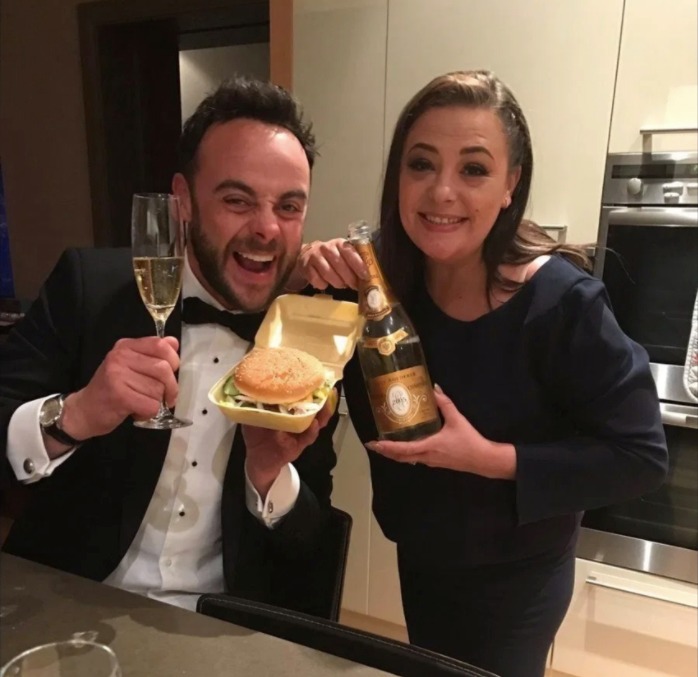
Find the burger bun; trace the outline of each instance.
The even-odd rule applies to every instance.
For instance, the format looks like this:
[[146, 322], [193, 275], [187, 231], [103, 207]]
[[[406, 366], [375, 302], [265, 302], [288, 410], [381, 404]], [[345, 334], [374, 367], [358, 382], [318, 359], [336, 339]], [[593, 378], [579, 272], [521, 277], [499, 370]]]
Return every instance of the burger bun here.
[[241, 393], [263, 404], [291, 404], [310, 398], [315, 390], [322, 386], [326, 378], [324, 366], [318, 359], [302, 350], [285, 347], [275, 348], [255, 348], [243, 358], [233, 370], [234, 384]]

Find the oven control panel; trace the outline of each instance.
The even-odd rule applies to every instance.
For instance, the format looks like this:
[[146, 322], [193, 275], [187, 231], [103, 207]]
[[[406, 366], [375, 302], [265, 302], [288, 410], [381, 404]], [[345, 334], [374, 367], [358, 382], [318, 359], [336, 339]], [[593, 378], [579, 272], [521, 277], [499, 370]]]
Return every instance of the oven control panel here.
[[698, 153], [670, 153], [647, 155], [640, 153], [608, 155], [602, 201], [606, 205], [669, 205], [698, 206]]
[[[676, 204], [693, 205], [698, 204], [698, 182], [686, 183], [678, 181], [673, 181], [661, 184], [661, 196], [664, 204]], [[635, 177], [627, 180], [626, 190], [630, 200], [634, 199], [641, 200], [643, 199], [646, 186], [649, 186], [647, 198], [650, 198], [653, 192], [659, 198], [659, 192], [656, 186], [649, 182], [645, 183], [642, 179]]]

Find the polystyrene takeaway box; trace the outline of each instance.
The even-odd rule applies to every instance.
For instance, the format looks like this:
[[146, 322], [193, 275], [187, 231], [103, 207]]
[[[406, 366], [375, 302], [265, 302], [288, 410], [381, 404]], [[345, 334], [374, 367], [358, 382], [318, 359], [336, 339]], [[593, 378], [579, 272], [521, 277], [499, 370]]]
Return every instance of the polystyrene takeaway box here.
[[[333, 384], [342, 379], [343, 369], [353, 354], [360, 326], [357, 303], [337, 301], [326, 295], [307, 296], [292, 294], [277, 297], [268, 310], [256, 335], [254, 345], [258, 347], [291, 347], [303, 350], [315, 356], [324, 366]], [[236, 365], [232, 365], [226, 374], [209, 390], [209, 399], [231, 420], [237, 423], [289, 432], [300, 433], [308, 428], [315, 417], [315, 413], [295, 415], [237, 406], [223, 401], [222, 393], [223, 387]]]

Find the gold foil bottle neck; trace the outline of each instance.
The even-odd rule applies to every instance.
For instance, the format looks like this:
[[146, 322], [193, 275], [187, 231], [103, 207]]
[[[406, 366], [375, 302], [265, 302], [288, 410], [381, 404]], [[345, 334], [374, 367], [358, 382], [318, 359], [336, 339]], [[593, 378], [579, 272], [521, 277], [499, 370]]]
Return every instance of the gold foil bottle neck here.
[[371, 239], [371, 227], [365, 222], [358, 222], [349, 226], [350, 241], [366, 266], [368, 273], [367, 279], [361, 280], [359, 286], [359, 296], [360, 312], [367, 320], [380, 320], [391, 312], [394, 299], [380, 268]]

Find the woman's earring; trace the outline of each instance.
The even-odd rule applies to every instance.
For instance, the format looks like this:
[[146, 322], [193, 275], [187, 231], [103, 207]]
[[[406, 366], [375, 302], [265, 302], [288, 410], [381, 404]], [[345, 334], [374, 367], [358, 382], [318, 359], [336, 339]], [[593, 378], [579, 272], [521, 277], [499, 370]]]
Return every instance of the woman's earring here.
[[511, 199], [509, 195], [507, 195], [504, 200], [503, 205], [503, 209], [507, 209], [510, 205], [511, 203]]

